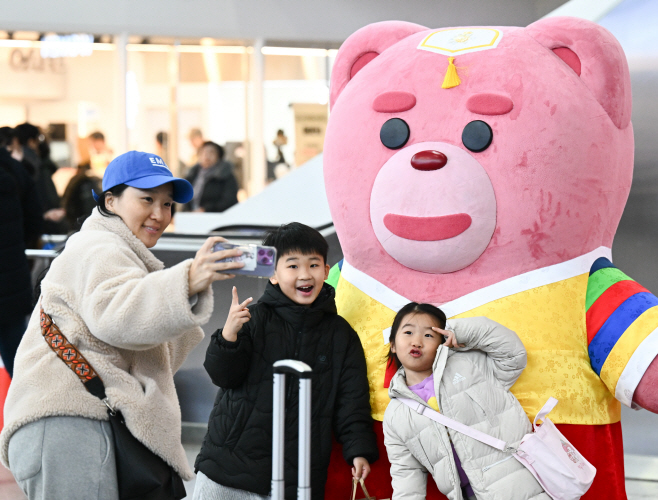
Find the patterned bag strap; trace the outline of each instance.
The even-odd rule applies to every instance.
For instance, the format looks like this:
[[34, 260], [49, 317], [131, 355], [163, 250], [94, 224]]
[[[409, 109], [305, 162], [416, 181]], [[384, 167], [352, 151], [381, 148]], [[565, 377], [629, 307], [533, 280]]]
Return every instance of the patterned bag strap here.
[[41, 331], [45, 341], [55, 353], [76, 375], [91, 394], [101, 399], [113, 414], [115, 410], [108, 403], [103, 381], [90, 364], [73, 344], [70, 343], [66, 337], [48, 314], [41, 307], [40, 312], [40, 321]]

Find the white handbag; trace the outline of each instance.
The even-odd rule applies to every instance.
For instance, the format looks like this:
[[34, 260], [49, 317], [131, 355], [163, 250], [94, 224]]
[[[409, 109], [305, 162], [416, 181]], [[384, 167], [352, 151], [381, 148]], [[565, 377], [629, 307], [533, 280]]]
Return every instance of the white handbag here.
[[[559, 401], [551, 397], [538, 413], [533, 422], [534, 432], [524, 436], [517, 448], [511, 447], [501, 440], [453, 420], [414, 400], [406, 398], [396, 398], [417, 412], [443, 425], [504, 452], [508, 452], [531, 472], [550, 497], [554, 500], [578, 500], [588, 491], [595, 477], [596, 470], [559, 431], [547, 416]], [[541, 425], [537, 425], [538, 420], [543, 421]]]

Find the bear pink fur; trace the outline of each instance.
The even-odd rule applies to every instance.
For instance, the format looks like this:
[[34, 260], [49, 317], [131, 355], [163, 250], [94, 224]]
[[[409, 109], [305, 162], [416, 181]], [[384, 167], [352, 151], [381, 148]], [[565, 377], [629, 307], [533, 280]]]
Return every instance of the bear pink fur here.
[[[451, 88], [441, 88], [449, 66], [448, 56], [417, 48], [433, 30], [405, 22], [376, 23], [358, 30], [342, 45], [331, 76], [331, 113], [325, 141], [324, 174], [331, 214], [347, 263], [411, 301], [443, 304], [511, 277], [574, 259], [602, 246], [610, 248], [631, 187], [634, 143], [631, 119], [631, 91], [629, 71], [621, 46], [606, 29], [582, 19], [557, 17], [538, 21], [525, 28], [505, 27], [497, 48], [452, 55], [461, 83]], [[601, 460], [601, 477], [586, 498], [625, 499], [620, 428], [617, 423], [599, 426], [561, 425], [564, 434], [583, 443], [606, 443], [608, 455]], [[652, 411], [658, 412], [658, 357], [644, 374], [632, 401]], [[480, 152], [466, 148], [461, 137], [465, 126], [474, 121], [485, 121], [494, 135], [490, 145]], [[405, 120], [410, 133], [405, 143], [386, 147], [379, 136], [383, 125], [392, 119]], [[424, 158], [448, 158], [427, 169], [413, 159], [419, 154]], [[374, 469], [374, 481], [386, 481], [386, 473]], [[336, 480], [330, 471], [329, 484]], [[381, 424], [374, 424], [379, 436]]]
[[[447, 57], [415, 48], [428, 32], [424, 27], [407, 23], [378, 23], [359, 30], [345, 42], [332, 74], [332, 116], [327, 130], [324, 160], [326, 188], [333, 219], [347, 262], [400, 294], [421, 302], [444, 303], [507, 278], [574, 258], [602, 246], [610, 247], [630, 190], [633, 162], [633, 132], [630, 123], [630, 83], [626, 61], [618, 42], [603, 27], [572, 18], [553, 18], [522, 28], [506, 28], [498, 48], [455, 57], [457, 72], [466, 75], [460, 86], [449, 89], [440, 88], [447, 68]], [[438, 149], [441, 143], [465, 149], [460, 138], [465, 125], [474, 120], [485, 120], [493, 130], [492, 146], [480, 153], [471, 153], [489, 177], [496, 197], [496, 228], [483, 254], [456, 272], [438, 274], [409, 269], [389, 255], [376, 236], [371, 218], [371, 194], [379, 171], [397, 152], [384, 147], [379, 138], [379, 127], [393, 116], [403, 118], [411, 128], [408, 145], [429, 141]], [[408, 196], [408, 205], [435, 200], [437, 206], [457, 189], [465, 204], [471, 201], [468, 186], [418, 184], [414, 192], [401, 191], [390, 196]], [[504, 115], [488, 116], [468, 111], [468, 101], [478, 94], [499, 94], [511, 99], [514, 108]], [[379, 94], [393, 91], [415, 95], [416, 105], [402, 113], [377, 113], [372, 106]], [[580, 77], [550, 49], [563, 46], [571, 49], [579, 56], [583, 70]], [[352, 65], [365, 53], [379, 53], [350, 79]], [[429, 244], [437, 259], [447, 259], [463, 250], [455, 246], [438, 251]], [[410, 165], [399, 162], [400, 181], [414, 173]], [[427, 173], [427, 177], [441, 177], [442, 170]]]

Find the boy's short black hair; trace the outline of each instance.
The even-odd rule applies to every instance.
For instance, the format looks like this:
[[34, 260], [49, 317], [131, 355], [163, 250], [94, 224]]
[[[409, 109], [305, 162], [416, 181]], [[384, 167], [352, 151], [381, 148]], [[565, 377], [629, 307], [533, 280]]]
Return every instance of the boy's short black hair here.
[[317, 254], [322, 256], [325, 264], [327, 264], [328, 245], [324, 237], [316, 230], [306, 225], [296, 222], [282, 225], [268, 232], [263, 240], [263, 245], [276, 247], [277, 253], [277, 262], [284, 255], [293, 252], [299, 252], [304, 255]]

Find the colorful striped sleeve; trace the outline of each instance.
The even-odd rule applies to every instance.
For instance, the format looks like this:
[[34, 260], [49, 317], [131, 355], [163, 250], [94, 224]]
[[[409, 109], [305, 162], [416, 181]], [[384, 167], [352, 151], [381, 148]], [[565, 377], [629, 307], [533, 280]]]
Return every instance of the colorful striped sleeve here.
[[607, 259], [602, 257], [596, 260], [591, 268], [588, 282], [586, 298], [586, 320], [589, 355], [592, 367], [619, 401], [628, 406], [633, 407], [632, 399], [634, 392], [648, 366], [658, 354], [658, 298], [618, 269]]
[[342, 268], [343, 259], [336, 264], [332, 267], [326, 280], [325, 281], [336, 289], [339, 280]]

